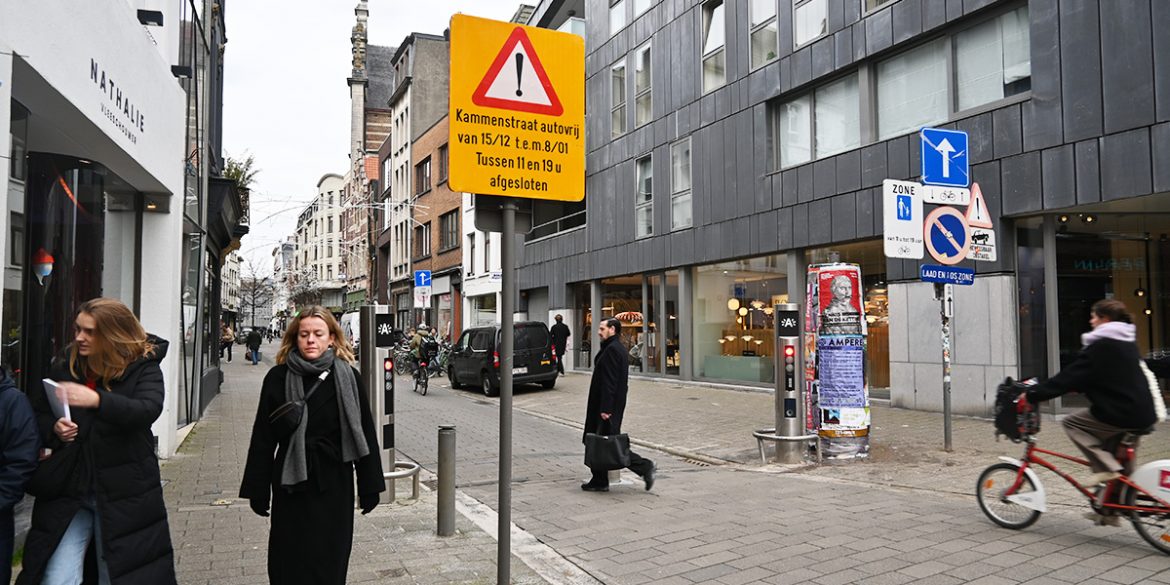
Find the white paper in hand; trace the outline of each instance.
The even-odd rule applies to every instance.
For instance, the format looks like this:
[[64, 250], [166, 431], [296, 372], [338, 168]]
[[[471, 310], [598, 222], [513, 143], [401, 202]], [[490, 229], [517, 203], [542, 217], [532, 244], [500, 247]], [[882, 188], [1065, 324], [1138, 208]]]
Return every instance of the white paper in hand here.
[[54, 381], [46, 378], [42, 380], [46, 395], [54, 414], [58, 419], [63, 418], [71, 422], [71, 414], [64, 388]]

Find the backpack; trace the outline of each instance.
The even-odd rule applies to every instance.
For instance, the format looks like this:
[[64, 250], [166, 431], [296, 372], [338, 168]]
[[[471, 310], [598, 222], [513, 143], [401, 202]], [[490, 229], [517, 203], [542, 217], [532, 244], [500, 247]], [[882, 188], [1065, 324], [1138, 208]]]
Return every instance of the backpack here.
[[998, 386], [994, 410], [994, 422], [996, 430], [996, 435], [1004, 435], [1015, 443], [1021, 440], [1026, 436], [1038, 433], [1040, 429], [1040, 422], [1034, 408], [1021, 395], [1030, 386], [1034, 385], [1035, 381], [1016, 382], [1009, 376]]
[[439, 343], [432, 337], [424, 337], [421, 341], [419, 347], [419, 352], [420, 356], [424, 356], [431, 358], [437, 356], [439, 349]]

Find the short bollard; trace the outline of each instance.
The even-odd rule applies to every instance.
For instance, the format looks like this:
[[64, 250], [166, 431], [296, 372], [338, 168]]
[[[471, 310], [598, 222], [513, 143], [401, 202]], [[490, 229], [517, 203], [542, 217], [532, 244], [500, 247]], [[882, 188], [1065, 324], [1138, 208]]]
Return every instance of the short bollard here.
[[442, 536], [449, 536], [454, 534], [455, 528], [455, 472], [456, 430], [454, 425], [440, 425], [438, 433], [438, 488], [437, 535]]

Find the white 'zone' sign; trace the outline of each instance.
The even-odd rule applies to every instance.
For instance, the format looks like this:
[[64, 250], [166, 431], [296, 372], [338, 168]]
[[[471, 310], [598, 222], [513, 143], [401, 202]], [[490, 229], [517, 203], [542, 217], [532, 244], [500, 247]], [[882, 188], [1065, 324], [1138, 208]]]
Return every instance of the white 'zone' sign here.
[[883, 183], [883, 194], [884, 252], [888, 258], [922, 259], [924, 255], [922, 185], [916, 182], [886, 179]]

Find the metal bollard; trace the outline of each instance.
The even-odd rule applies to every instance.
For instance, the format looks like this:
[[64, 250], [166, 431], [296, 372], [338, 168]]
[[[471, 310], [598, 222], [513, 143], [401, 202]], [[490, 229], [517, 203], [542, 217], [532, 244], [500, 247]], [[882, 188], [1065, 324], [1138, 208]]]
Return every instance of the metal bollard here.
[[452, 536], [455, 531], [455, 472], [456, 430], [454, 425], [440, 425], [438, 433], [438, 488], [437, 535], [442, 536]]

